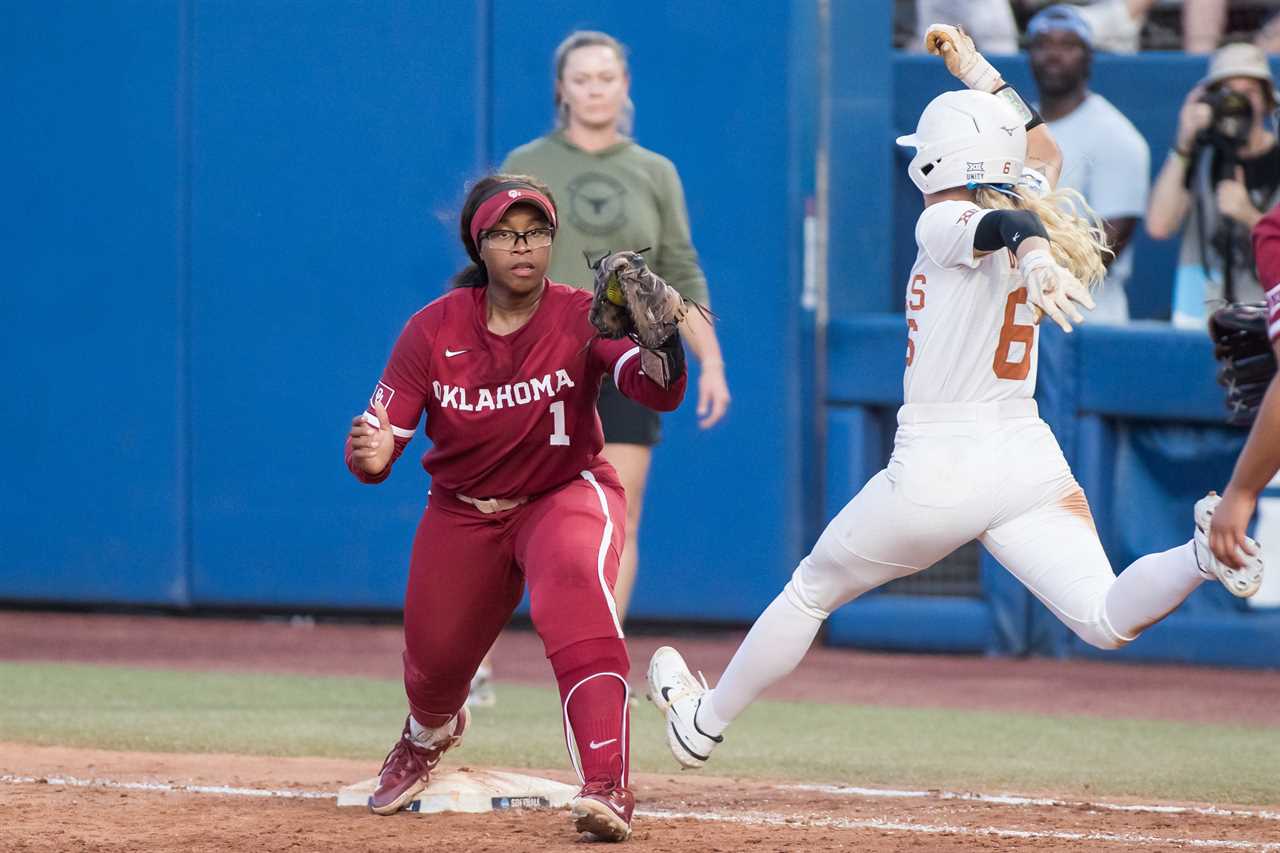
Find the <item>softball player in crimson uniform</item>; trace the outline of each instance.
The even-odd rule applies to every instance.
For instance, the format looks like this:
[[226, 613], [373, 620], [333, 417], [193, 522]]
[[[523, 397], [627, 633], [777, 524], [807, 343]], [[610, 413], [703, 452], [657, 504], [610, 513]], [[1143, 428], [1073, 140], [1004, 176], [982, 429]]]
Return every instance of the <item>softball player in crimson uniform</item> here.
[[347, 465], [362, 483], [382, 482], [412, 436], [424, 411], [431, 447], [422, 460], [432, 479], [429, 501], [414, 540], [405, 604], [404, 676], [410, 711], [402, 735], [385, 760], [370, 808], [385, 815], [404, 807], [425, 786], [442, 753], [459, 742], [469, 722], [464, 700], [476, 669], [529, 585], [533, 619], [557, 678], [563, 703], [566, 745], [584, 787], [572, 805], [577, 828], [612, 841], [627, 838], [635, 799], [628, 789], [628, 656], [612, 593], [623, 543], [626, 500], [613, 468], [600, 455], [604, 438], [595, 405], [601, 380], [607, 373], [629, 398], [666, 412], [680, 403], [687, 383], [682, 360], [665, 388], [641, 372], [639, 350], [630, 340], [600, 339], [587, 318], [592, 294], [546, 279], [557, 214], [548, 190], [531, 179], [499, 175], [478, 182], [463, 207], [461, 239], [474, 264], [455, 279], [456, 288], [413, 315], [398, 339], [366, 412], [354, 419], [346, 446]]
[[[1042, 195], [1055, 182], [1062, 160], [1047, 128], [1003, 83], [962, 34], [951, 28], [943, 54], [961, 79], [985, 83], [975, 91], [946, 92], [927, 105], [915, 133], [897, 140], [917, 150], [908, 172], [924, 196], [925, 209], [915, 227], [919, 250], [905, 292], [907, 336], [904, 400], [891, 460], [830, 523], [782, 592], [758, 619], [713, 691], [694, 679], [678, 652], [668, 647], [656, 651], [649, 668], [650, 695], [666, 715], [668, 745], [684, 767], [702, 766], [730, 723], [756, 696], [799, 664], [824, 620], [835, 608], [888, 581], [920, 571], [975, 538], [1082, 640], [1102, 649], [1118, 649], [1175, 608], [1206, 578], [1218, 578], [1237, 596], [1255, 592], [1263, 568], [1252, 542], [1245, 569], [1235, 571], [1214, 559], [1205, 534], [1217, 497], [1211, 494], [1196, 504], [1194, 539], [1165, 552], [1143, 556], [1116, 578], [1099, 541], [1087, 503], [1034, 400], [1039, 317], [1045, 313], [1067, 331], [1093, 303], [1085, 286], [1103, 279], [1101, 230], [1066, 211], [1060, 195]], [[959, 44], [970, 64], [951, 61]]]
[[[1240, 552], [1247, 542], [1246, 530], [1255, 510], [1258, 496], [1280, 469], [1280, 387], [1273, 379], [1260, 405], [1257, 417], [1211, 523], [1210, 544], [1218, 559], [1233, 567], [1243, 568]], [[1280, 359], [1280, 206], [1269, 211], [1255, 227], [1252, 236], [1259, 281], [1265, 290], [1269, 337], [1273, 349]]]

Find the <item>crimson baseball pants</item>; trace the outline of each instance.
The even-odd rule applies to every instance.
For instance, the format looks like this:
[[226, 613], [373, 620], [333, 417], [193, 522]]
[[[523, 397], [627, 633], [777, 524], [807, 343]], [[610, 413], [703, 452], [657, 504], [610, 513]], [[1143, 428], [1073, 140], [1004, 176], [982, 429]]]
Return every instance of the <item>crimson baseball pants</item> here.
[[626, 510], [624, 493], [613, 468], [601, 460], [579, 477], [514, 509], [488, 514], [435, 487], [415, 536], [405, 603], [405, 687], [413, 717], [426, 728], [444, 725], [464, 704], [473, 675], [521, 599], [524, 585], [529, 585], [532, 620], [557, 677], [561, 695], [567, 745], [575, 768], [583, 780], [606, 779], [626, 783], [628, 746], [628, 658], [612, 592], [624, 543]]

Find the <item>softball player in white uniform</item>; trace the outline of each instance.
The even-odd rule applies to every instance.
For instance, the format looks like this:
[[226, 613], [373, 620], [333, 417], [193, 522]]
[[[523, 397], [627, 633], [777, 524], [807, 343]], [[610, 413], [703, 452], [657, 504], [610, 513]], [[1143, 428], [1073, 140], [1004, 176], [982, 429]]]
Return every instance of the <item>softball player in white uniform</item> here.
[[944, 93], [927, 106], [914, 133], [897, 141], [918, 150], [908, 169], [927, 205], [915, 226], [919, 251], [906, 288], [907, 346], [903, 404], [891, 460], [832, 520], [782, 592], [758, 619], [714, 690], [694, 679], [678, 652], [666, 646], [655, 653], [648, 671], [651, 698], [668, 717], [668, 741], [675, 758], [685, 767], [701, 767], [731, 721], [765, 688], [790, 672], [806, 653], [822, 623], [835, 608], [890, 580], [920, 571], [975, 538], [1080, 638], [1098, 648], [1117, 649], [1174, 609], [1206, 578], [1219, 578], [1235, 595], [1251, 595], [1260, 582], [1262, 566], [1253, 542], [1239, 571], [1219, 563], [1207, 546], [1204, 533], [1218, 498], [1212, 494], [1196, 504], [1194, 539], [1169, 551], [1143, 556], [1116, 577], [1098, 539], [1087, 501], [1034, 401], [1039, 317], [1046, 314], [1067, 331], [1093, 303], [1086, 288], [1103, 278], [1101, 231], [1047, 193], [1056, 179], [1062, 159], [1046, 127], [1003, 82], [961, 32], [937, 27], [939, 52], [973, 90]]

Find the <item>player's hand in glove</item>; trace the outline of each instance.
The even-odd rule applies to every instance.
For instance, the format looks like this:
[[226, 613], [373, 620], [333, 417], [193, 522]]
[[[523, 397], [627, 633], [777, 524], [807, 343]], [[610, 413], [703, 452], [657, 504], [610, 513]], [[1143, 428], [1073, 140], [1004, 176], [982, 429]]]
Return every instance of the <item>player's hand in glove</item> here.
[[924, 41], [926, 51], [943, 59], [949, 72], [971, 89], [993, 93], [1004, 84], [1003, 77], [976, 48], [970, 36], [959, 27], [942, 24], [932, 24], [926, 33]]
[[[1018, 262], [1023, 281], [1028, 291], [1028, 301], [1039, 311], [1048, 316], [1066, 332], [1072, 332], [1072, 323], [1080, 324], [1085, 320], [1077, 305], [1091, 310], [1096, 306], [1087, 288], [1077, 280], [1075, 276], [1056, 262], [1048, 249], [1035, 248], [1019, 253]], [[1024, 247], [1033, 241], [1026, 240]]]
[[594, 296], [589, 318], [602, 337], [614, 339], [628, 336], [645, 348], [658, 348], [677, 332], [677, 327], [687, 310], [683, 297], [651, 270], [638, 252], [619, 251], [608, 254], [594, 264]]
[[602, 337], [614, 339], [628, 337], [641, 346], [641, 364], [646, 376], [665, 388], [682, 375], [686, 367], [683, 347], [678, 332], [679, 323], [684, 319], [687, 308], [683, 297], [650, 269], [639, 252], [619, 251], [605, 256], [594, 264], [594, 294], [589, 319]]

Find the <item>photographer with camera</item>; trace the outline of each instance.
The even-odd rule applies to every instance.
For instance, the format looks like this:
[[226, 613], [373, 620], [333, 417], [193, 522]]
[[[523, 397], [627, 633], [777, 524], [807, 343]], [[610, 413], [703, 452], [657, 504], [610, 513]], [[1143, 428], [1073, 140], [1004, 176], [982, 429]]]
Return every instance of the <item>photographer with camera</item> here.
[[1212, 56], [1208, 75], [1190, 91], [1181, 109], [1175, 141], [1151, 190], [1146, 219], [1147, 232], [1155, 239], [1169, 239], [1184, 225], [1174, 290], [1173, 325], [1190, 328], [1204, 328], [1209, 302], [1262, 300], [1263, 295], [1254, 268], [1250, 232], [1266, 212], [1280, 200], [1280, 149], [1267, 121], [1280, 101], [1265, 53], [1252, 44], [1239, 43], [1224, 46]]

